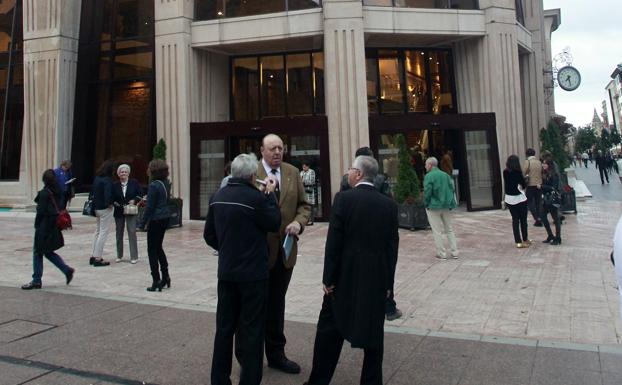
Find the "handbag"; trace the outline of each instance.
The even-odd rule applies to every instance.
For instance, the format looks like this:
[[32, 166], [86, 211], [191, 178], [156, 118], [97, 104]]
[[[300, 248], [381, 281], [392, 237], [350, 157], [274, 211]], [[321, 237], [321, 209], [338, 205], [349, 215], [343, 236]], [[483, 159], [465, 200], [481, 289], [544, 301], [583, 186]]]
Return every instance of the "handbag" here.
[[530, 162], [528, 159], [528, 169], [526, 171], [526, 175], [524, 177], [525, 184], [527, 185], [529, 184], [529, 180], [530, 176], [529, 178], [530, 166]]
[[56, 202], [52, 192], [48, 190], [51, 195], [51, 199], [54, 206], [58, 215], [56, 221], [56, 227], [61, 231], [72, 228], [72, 221], [68, 211], [65, 209], [59, 210]]
[[561, 198], [557, 190], [552, 190], [543, 194], [543, 205], [547, 207], [554, 207], [559, 208], [561, 205]]
[[138, 213], [138, 206], [134, 204], [130, 204], [123, 206], [123, 214], [126, 215], [137, 215]]
[[83, 215], [88, 216], [96, 217], [93, 201], [91, 193], [86, 201], [85, 201], [82, 212]]

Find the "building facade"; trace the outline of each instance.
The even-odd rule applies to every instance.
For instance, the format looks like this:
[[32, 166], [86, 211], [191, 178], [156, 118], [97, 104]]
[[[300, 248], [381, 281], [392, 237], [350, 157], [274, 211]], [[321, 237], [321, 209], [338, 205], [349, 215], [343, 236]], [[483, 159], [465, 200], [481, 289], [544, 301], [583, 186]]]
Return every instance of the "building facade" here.
[[611, 75], [612, 80], [608, 84], [606, 88], [609, 98], [609, 103], [611, 107], [612, 115], [612, 124], [619, 132], [622, 130], [621, 126], [622, 122], [622, 63], [618, 64], [616, 68]]
[[71, 159], [83, 190], [87, 191], [97, 166], [109, 157], [132, 165], [132, 176], [146, 184], [145, 169], [158, 138], [165, 138], [174, 194], [184, 199], [184, 217], [200, 218], [206, 215], [208, 198], [220, 184], [225, 163], [241, 152], [258, 152], [262, 136], [273, 131], [283, 137], [287, 149], [286, 160], [298, 166], [307, 162], [319, 175], [314, 189], [319, 215], [324, 217], [358, 146], [371, 146], [390, 182], [394, 184], [397, 171], [396, 135], [403, 134], [411, 151], [413, 166], [420, 172], [425, 156], [452, 154], [461, 199], [470, 210], [497, 208], [501, 203], [501, 168], [509, 154], [523, 154], [527, 147], [538, 148], [538, 133], [553, 112], [545, 74], [550, 66], [550, 35], [559, 24], [559, 11], [546, 17], [541, 0], [233, 0], [52, 0], [45, 2], [26, 0], [9, 2], [1, 24], [7, 37], [5, 68], [14, 75], [6, 77], [3, 135], [0, 205], [28, 204], [39, 187], [41, 171], [56, 165], [63, 159]]

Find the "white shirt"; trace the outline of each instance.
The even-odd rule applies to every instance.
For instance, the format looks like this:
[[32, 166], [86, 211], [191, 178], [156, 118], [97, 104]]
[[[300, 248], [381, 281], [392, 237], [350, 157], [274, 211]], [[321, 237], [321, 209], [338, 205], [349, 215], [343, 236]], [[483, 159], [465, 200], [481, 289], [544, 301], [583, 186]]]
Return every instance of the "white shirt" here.
[[127, 196], [126, 195], [127, 186], [128, 182], [122, 183], [124, 182], [121, 182], [122, 192], [123, 197]]
[[262, 157], [262, 161], [261, 161], [267, 176], [273, 175], [277, 175], [276, 176], [280, 187], [281, 181], [281, 170], [280, 165], [277, 169], [276, 167], [276, 174], [273, 174], [272, 172], [273, 168], [267, 164], [267, 163]]
[[370, 182], [364, 181], [360, 181], [362, 182], [359, 182], [354, 186], [357, 187], [360, 185], [366, 185], [374, 187], [374, 184]]

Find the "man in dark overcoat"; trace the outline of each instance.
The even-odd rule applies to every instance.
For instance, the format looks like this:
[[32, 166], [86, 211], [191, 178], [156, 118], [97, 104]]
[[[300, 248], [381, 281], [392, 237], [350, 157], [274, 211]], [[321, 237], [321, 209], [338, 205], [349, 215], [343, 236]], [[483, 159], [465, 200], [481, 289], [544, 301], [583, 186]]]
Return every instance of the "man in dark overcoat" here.
[[333, 205], [325, 250], [325, 259], [323, 276], [324, 298], [318, 321], [313, 358], [313, 366], [307, 385], [325, 385], [330, 383], [339, 358], [344, 339], [350, 342], [352, 347], [364, 349], [364, 360], [360, 383], [368, 385], [382, 385], [382, 372], [385, 308], [385, 302], [392, 286], [398, 250], [398, 225], [397, 206], [395, 202], [375, 189], [373, 183], [378, 171], [378, 163], [373, 157], [359, 155], [348, 172], [348, 182], [354, 188], [337, 194]]
[[211, 198], [204, 233], [205, 242], [218, 251], [218, 300], [216, 318], [216, 331], [211, 373], [211, 385], [230, 385], [233, 345], [233, 336], [244, 348], [238, 356], [241, 367], [240, 385], [258, 385], [262, 379], [264, 334], [265, 328], [268, 292], [269, 260], [267, 233], [277, 231], [281, 223], [281, 216], [274, 191], [277, 185], [274, 181], [266, 179], [266, 189], [264, 194], [254, 186], [258, 165], [256, 156], [242, 153], [233, 160], [231, 167], [232, 176], [226, 186], [217, 191]]

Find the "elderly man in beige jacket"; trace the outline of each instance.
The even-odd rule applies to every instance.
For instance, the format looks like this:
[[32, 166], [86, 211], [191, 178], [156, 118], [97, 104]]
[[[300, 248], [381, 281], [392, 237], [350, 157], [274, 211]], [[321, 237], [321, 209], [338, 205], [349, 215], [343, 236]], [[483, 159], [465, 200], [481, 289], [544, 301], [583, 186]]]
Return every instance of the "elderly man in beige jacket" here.
[[528, 201], [528, 207], [535, 221], [534, 226], [541, 227], [542, 225], [540, 218], [540, 210], [542, 198], [542, 193], [541, 189], [542, 181], [542, 165], [540, 160], [535, 157], [535, 149], [530, 148], [525, 151], [527, 157], [522, 166], [522, 170], [523, 174], [527, 180], [527, 185], [526, 194]]

